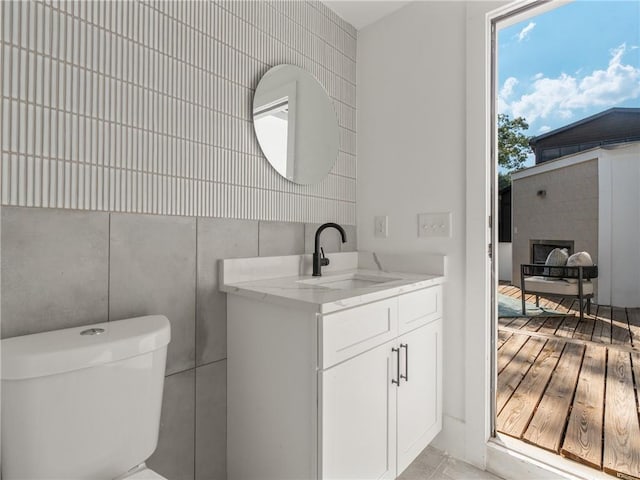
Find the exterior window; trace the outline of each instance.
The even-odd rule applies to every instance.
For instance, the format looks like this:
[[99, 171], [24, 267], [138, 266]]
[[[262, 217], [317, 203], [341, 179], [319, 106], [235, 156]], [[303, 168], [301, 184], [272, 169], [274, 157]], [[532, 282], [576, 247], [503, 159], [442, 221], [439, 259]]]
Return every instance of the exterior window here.
[[542, 156], [541, 161], [546, 161], [554, 159], [559, 157], [560, 155], [560, 149], [558, 148], [547, 148], [542, 151], [541, 158]]

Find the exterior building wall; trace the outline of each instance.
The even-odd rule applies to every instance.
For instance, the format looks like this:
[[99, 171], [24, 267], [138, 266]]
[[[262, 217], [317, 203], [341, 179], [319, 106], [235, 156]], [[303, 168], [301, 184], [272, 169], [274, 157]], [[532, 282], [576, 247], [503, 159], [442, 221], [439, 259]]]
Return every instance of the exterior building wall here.
[[[598, 260], [598, 227], [599, 215], [598, 180], [598, 158], [590, 160], [557, 169], [544, 171], [538, 174], [513, 179], [512, 187], [513, 203], [513, 256], [512, 271], [513, 283], [520, 286], [520, 264], [530, 263], [530, 239], [552, 240], [574, 240], [574, 252], [588, 251], [596, 264]], [[544, 191], [545, 195], [538, 195], [539, 191]]]
[[619, 307], [640, 308], [640, 249], [637, 244], [640, 236], [640, 165], [640, 141], [605, 151], [599, 160], [599, 221], [599, 300], [601, 304], [610, 304]]
[[504, 281], [511, 282], [513, 277], [512, 276], [512, 242], [499, 242], [498, 247], [498, 277], [499, 281]]

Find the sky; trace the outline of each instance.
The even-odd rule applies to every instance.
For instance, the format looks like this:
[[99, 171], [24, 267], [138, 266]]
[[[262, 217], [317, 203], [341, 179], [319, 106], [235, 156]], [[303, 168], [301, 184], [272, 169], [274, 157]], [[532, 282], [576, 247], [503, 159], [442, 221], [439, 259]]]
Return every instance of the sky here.
[[498, 112], [526, 119], [530, 127], [526, 135], [535, 136], [563, 126], [612, 107], [640, 107], [640, 0], [609, 1], [605, 0], [578, 0], [498, 31]]

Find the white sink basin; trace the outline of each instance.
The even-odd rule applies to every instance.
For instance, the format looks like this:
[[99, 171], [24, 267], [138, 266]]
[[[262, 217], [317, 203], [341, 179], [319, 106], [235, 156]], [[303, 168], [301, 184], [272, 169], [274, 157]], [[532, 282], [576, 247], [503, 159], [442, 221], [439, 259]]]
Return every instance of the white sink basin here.
[[401, 278], [393, 277], [387, 277], [357, 273], [349, 273], [351, 274], [338, 275], [334, 275], [326, 277], [321, 277], [305, 280], [297, 281], [300, 283], [326, 288], [333, 289], [346, 290], [370, 287], [399, 280]]

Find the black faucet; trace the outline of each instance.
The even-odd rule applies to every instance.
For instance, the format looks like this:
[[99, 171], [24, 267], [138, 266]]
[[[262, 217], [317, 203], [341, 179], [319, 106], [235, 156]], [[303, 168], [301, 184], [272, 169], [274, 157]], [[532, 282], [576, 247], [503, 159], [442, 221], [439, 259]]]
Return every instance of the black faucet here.
[[313, 256], [313, 276], [322, 276], [321, 267], [329, 264], [329, 259], [325, 257], [323, 249], [320, 247], [319, 242], [321, 232], [327, 228], [335, 228], [341, 233], [342, 243], [346, 243], [346, 234], [344, 228], [335, 223], [325, 223], [318, 228], [315, 234], [315, 246]]

